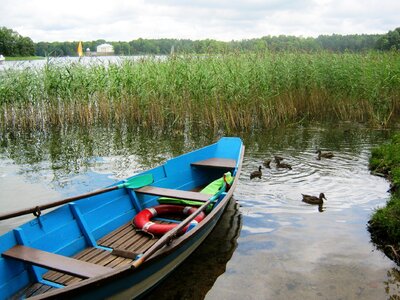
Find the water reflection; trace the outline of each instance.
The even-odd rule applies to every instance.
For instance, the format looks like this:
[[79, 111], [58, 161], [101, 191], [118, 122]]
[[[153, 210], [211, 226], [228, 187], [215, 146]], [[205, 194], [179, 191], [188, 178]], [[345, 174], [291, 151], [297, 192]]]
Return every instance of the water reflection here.
[[5, 158], [10, 159], [20, 167], [18, 172], [31, 180], [41, 180], [45, 177], [53, 187], [62, 189], [77, 177], [84, 175], [90, 179], [95, 175], [89, 173], [105, 174], [115, 179], [123, 178], [158, 165], [172, 156], [176, 156], [199, 146], [194, 140], [187, 143], [179, 136], [160, 139], [160, 136], [143, 133], [138, 134], [135, 129], [121, 128], [52, 128], [47, 131], [33, 132], [15, 132], [9, 131], [0, 133], [0, 155]]
[[[389, 196], [386, 192], [390, 184], [385, 179], [370, 175], [368, 168], [370, 148], [389, 139], [390, 131], [373, 130], [348, 123], [332, 126], [280, 128], [247, 134], [243, 133], [229, 133], [241, 137], [247, 147], [240, 182], [234, 195], [240, 206], [239, 212], [228, 212], [228, 220], [220, 223], [215, 237], [206, 241], [202, 249], [173, 274], [170, 281], [165, 281], [160, 289], [153, 291], [154, 295], [187, 298], [195, 297], [211, 299], [340, 299], [384, 299], [400, 293], [397, 267], [371, 244], [366, 225], [374, 208], [384, 205]], [[167, 134], [155, 132], [142, 132], [128, 126], [116, 128], [108, 127], [74, 128], [52, 128], [44, 131], [26, 132], [0, 132], [0, 175], [8, 180], [0, 180], [0, 211], [9, 210], [9, 198], [19, 205], [30, 206], [41, 201], [47, 202], [102, 187], [116, 180], [155, 166], [169, 158], [213, 142], [224, 132], [199, 132]], [[264, 167], [262, 177], [250, 180], [250, 174], [267, 159], [273, 160], [275, 155], [282, 156], [292, 169], [279, 169], [272, 161], [270, 169]], [[321, 207], [302, 202], [302, 193], [316, 195], [323, 191], [328, 199]], [[318, 148], [336, 154], [331, 160], [318, 160], [315, 152]], [[29, 199], [15, 190], [30, 191]], [[187, 278], [187, 284], [181, 284]]]

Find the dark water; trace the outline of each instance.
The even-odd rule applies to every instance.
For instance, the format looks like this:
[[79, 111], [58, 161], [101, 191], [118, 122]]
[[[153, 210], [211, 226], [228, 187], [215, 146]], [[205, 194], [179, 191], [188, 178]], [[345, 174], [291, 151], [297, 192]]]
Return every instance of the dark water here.
[[[372, 245], [366, 225], [375, 207], [383, 206], [389, 197], [387, 191], [389, 184], [382, 178], [370, 175], [367, 166], [371, 147], [388, 140], [391, 130], [380, 131], [348, 124], [332, 126], [284, 128], [249, 134], [237, 134], [244, 140], [246, 151], [242, 174], [233, 201], [215, 231], [193, 255], [166, 280], [159, 285], [147, 298], [152, 299], [387, 299], [400, 295], [400, 269]], [[45, 132], [15, 133], [0, 133], [0, 211], [7, 211], [56, 200], [79, 193], [93, 190], [161, 163], [166, 159], [213, 142], [224, 133], [159, 135], [138, 132], [127, 128], [66, 128]], [[263, 178], [250, 180], [248, 175], [266, 159], [271, 159], [275, 155], [284, 156], [284, 162], [292, 164], [292, 170], [278, 169], [271, 162], [271, 169], [263, 169]], [[320, 210], [301, 201], [301, 193], [317, 195], [323, 191], [328, 199]], [[335, 158], [317, 161], [315, 152], [317, 148], [334, 152]], [[0, 231], [4, 232], [26, 218], [22, 217], [15, 220], [0, 223]]]

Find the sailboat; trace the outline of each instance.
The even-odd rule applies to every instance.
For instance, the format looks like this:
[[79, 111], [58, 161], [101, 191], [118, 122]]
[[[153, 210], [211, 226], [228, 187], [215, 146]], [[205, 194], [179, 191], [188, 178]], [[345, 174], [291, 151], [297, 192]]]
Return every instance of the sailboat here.
[[83, 49], [81, 40], [78, 44], [77, 52], [79, 57], [82, 57], [83, 55]]

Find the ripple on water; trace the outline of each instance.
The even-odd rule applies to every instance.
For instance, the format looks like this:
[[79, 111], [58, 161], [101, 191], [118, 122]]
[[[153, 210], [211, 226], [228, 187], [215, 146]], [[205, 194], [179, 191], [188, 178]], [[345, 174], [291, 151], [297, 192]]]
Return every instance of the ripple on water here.
[[318, 210], [316, 207], [302, 202], [302, 193], [318, 196], [320, 192], [325, 193], [327, 200], [324, 204], [324, 210], [339, 211], [356, 206], [361, 206], [377, 199], [384, 197], [388, 188], [388, 183], [385, 179], [370, 175], [368, 168], [369, 151], [364, 150], [357, 154], [348, 149], [344, 149], [335, 152], [335, 156], [331, 159], [316, 160], [315, 149], [306, 149], [305, 151], [293, 153], [282, 153], [285, 162], [292, 165], [292, 170], [284, 169], [277, 169], [273, 161], [270, 168], [264, 168], [262, 178], [249, 179], [249, 175], [256, 167], [262, 163], [260, 156], [272, 156], [271, 154], [261, 155], [253, 155], [248, 153], [243, 165], [241, 183], [237, 189], [236, 194], [243, 207], [243, 213], [253, 217], [261, 212], [270, 213], [279, 213], [283, 212], [294, 213], [313, 213]]

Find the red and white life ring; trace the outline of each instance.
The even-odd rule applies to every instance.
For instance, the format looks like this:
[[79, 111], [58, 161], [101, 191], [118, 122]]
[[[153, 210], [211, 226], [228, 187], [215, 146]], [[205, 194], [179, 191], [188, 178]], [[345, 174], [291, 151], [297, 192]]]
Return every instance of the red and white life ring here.
[[[149, 233], [156, 235], [162, 235], [169, 231], [179, 224], [160, 224], [152, 222], [151, 223], [151, 219], [157, 216], [161, 216], [166, 214], [183, 215], [187, 216], [191, 214], [197, 210], [197, 208], [188, 206], [172, 205], [167, 204], [163, 205], [160, 205], [145, 209], [138, 213], [133, 220], [135, 227]], [[196, 224], [202, 221], [205, 217], [205, 213], [201, 212], [191, 223], [191, 224], [195, 223]], [[188, 224], [181, 232], [186, 232], [190, 224]]]

